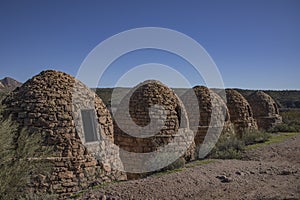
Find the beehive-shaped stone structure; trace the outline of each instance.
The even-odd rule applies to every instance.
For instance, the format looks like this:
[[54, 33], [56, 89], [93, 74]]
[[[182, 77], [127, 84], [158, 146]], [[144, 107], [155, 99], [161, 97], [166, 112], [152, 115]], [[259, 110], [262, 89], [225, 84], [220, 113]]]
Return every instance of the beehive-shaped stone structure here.
[[230, 89], [226, 89], [227, 106], [229, 110], [231, 122], [234, 124], [236, 132], [239, 136], [241, 136], [248, 130], [254, 130], [258, 129], [256, 121], [253, 117], [253, 113], [250, 105], [246, 99], [238, 92], [236, 90]]
[[[174, 91], [158, 81], [150, 80], [139, 84], [135, 87], [123, 98], [114, 115], [115, 137], [115, 143], [124, 151], [120, 153], [126, 171], [135, 173], [152, 171], [154, 169], [163, 168], [165, 164], [174, 162], [173, 158], [178, 157], [183, 157], [187, 160], [194, 159], [194, 150], [193, 133], [189, 130], [187, 116], [183, 105], [179, 99], [175, 94]], [[130, 177], [137, 178], [131, 174]], [[131, 155], [127, 152], [134, 152]], [[136, 167], [136, 171], [131, 169]], [[152, 152], [160, 152], [157, 154]], [[175, 154], [175, 157], [171, 156]], [[144, 169], [139, 171], [138, 169]]]
[[198, 151], [207, 135], [209, 130], [210, 137], [218, 137], [221, 133], [226, 134], [234, 134], [233, 126], [230, 121], [229, 111], [228, 110], [226, 104], [220, 96], [213, 91], [204, 86], [196, 86], [192, 89], [187, 91], [180, 97], [184, 104], [188, 114], [189, 124], [191, 129], [195, 134], [195, 142], [196, 148]]
[[257, 122], [257, 124], [259, 128], [267, 130], [274, 126], [274, 125], [282, 123], [282, 118], [279, 114], [279, 111], [277, 105], [271, 96], [262, 91], [257, 91], [252, 94], [246, 98], [251, 106], [253, 113], [253, 115]]
[[32, 181], [28, 187], [39, 192], [43, 191], [56, 193], [63, 197], [88, 187], [89, 185], [114, 180], [125, 180], [127, 175], [115, 169], [122, 169], [122, 165], [119, 155], [119, 151], [114, 144], [113, 131], [113, 123], [109, 112], [101, 100], [90, 89], [70, 75], [56, 71], [50, 70], [44, 71], [34, 77], [12, 92], [2, 103], [6, 105], [5, 116], [11, 116], [21, 127], [25, 127], [28, 135], [40, 135], [42, 142], [41, 151], [46, 147], [51, 147], [52, 151], [50, 155], [46, 158], [35, 157], [35, 159], [46, 159], [52, 162], [50, 174], [46, 176], [32, 175]]

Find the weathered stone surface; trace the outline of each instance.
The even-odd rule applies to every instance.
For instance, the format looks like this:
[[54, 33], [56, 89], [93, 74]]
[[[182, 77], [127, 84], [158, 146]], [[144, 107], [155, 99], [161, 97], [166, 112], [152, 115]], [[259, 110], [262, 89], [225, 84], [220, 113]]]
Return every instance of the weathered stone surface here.
[[[46, 178], [38, 174], [33, 174], [31, 183], [27, 186], [34, 191], [42, 191], [58, 193], [63, 197], [87, 187], [91, 184], [95, 182], [99, 183], [113, 180], [126, 179], [126, 175], [121, 173], [116, 169], [122, 169], [122, 164], [119, 155], [119, 151], [114, 144], [113, 131], [113, 123], [109, 112], [101, 100], [91, 90], [71, 76], [61, 72], [49, 70], [43, 72], [29, 80], [20, 87], [13, 91], [2, 103], [6, 105], [5, 116], [11, 115], [13, 120], [19, 123], [20, 127], [26, 127], [28, 134], [38, 134], [42, 136], [44, 146], [53, 147], [53, 152], [51, 157], [43, 158], [36, 157], [36, 159], [45, 159], [51, 161], [53, 164], [52, 172]], [[96, 129], [101, 141], [90, 142], [86, 142], [81, 115], [81, 110], [88, 108], [95, 109]], [[43, 145], [40, 150], [43, 151]]]
[[274, 125], [282, 123], [282, 118], [279, 114], [279, 111], [276, 103], [272, 98], [272, 97], [267, 94], [266, 93], [261, 91], [257, 91], [252, 94], [251, 95], [246, 97], [252, 108], [254, 118], [256, 119], [259, 128], [267, 130], [273, 127]]
[[[237, 133], [240, 137], [246, 130], [257, 129], [257, 124], [253, 116], [257, 119], [259, 127], [266, 129], [281, 121], [276, 104], [269, 96], [261, 92], [255, 93], [249, 97], [250, 106], [246, 99], [235, 90], [226, 90], [227, 100], [227, 106], [223, 99], [213, 91], [203, 86], [197, 86], [178, 97], [173, 90], [157, 81], [146, 81], [138, 85], [129, 92], [114, 109], [114, 122], [102, 101], [102, 100], [83, 84], [71, 76], [61, 72], [49, 70], [40, 73], [12, 92], [3, 102], [6, 106], [5, 117], [11, 116], [14, 121], [18, 122], [21, 128], [26, 127], [28, 134], [38, 134], [42, 136], [43, 144], [37, 154], [44, 151], [48, 146], [53, 147], [53, 154], [45, 158], [35, 157], [35, 159], [45, 159], [54, 164], [50, 175], [40, 174], [32, 174], [31, 181], [28, 185], [29, 190], [40, 192], [50, 192], [59, 194], [62, 198], [93, 185], [114, 180], [126, 180], [128, 176], [121, 170], [130, 171], [127, 166], [146, 166], [149, 172], [153, 170], [154, 165], [172, 160], [172, 164], [193, 160], [198, 152], [209, 130], [213, 139], [217, 139], [220, 133], [225, 134], [234, 134], [234, 125]], [[88, 141], [84, 132], [81, 110], [93, 109], [96, 121], [97, 141]], [[129, 178], [136, 178], [145, 175], [141, 172], [136, 174], [128, 173]], [[142, 156], [152, 152], [160, 152], [160, 156], [144, 157]], [[174, 154], [178, 156], [175, 162], [170, 155]]]
[[256, 120], [253, 117], [253, 113], [250, 105], [246, 99], [238, 92], [236, 90], [230, 89], [226, 89], [227, 106], [229, 110], [230, 116], [230, 118], [233, 123], [235, 127], [236, 133], [240, 136], [241, 136], [248, 130], [256, 130], [258, 129]]
[[[179, 98], [175, 95], [174, 91], [161, 83], [157, 81], [145, 81], [134, 88], [125, 96], [117, 107], [117, 111], [114, 115], [115, 139], [115, 143], [120, 146], [120, 149], [130, 152], [139, 153], [145, 153], [154, 152], [163, 147], [164, 148], [171, 153], [182, 153], [186, 160], [194, 159], [194, 148], [193, 134], [191, 133], [189, 138], [180, 138], [180, 134], [187, 136], [189, 128], [186, 112], [184, 107]], [[143, 161], [139, 164], [133, 157], [129, 157], [124, 153], [120, 152], [121, 158], [124, 164], [124, 167], [132, 165], [144, 165], [148, 160]], [[159, 163], [161, 159], [168, 159], [167, 157], [161, 158], [153, 157]], [[131, 177], [137, 178], [136, 177], [131, 174]]]
[[[192, 129], [195, 134], [195, 142], [197, 151], [199, 150], [209, 130], [210, 136], [214, 138], [218, 138], [221, 133], [226, 134], [234, 134], [233, 126], [230, 121], [229, 112], [225, 103], [220, 96], [213, 91], [204, 86], [195, 86], [192, 90], [188, 90], [183, 94], [180, 97], [185, 105], [186, 110], [187, 110], [190, 128]], [[199, 108], [195, 108], [195, 104]]]

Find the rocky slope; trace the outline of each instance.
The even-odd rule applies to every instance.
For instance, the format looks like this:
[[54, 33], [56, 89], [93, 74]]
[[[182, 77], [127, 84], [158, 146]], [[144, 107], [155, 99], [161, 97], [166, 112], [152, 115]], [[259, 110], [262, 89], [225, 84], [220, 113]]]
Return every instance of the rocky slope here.
[[9, 77], [6, 77], [0, 80], [0, 91], [11, 91], [15, 89], [15, 88], [20, 86], [23, 84], [14, 79]]

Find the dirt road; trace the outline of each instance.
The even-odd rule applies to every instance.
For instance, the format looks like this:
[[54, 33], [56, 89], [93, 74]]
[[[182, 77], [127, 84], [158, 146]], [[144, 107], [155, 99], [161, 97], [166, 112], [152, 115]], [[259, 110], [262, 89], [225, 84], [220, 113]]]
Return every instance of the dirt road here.
[[300, 199], [300, 134], [283, 142], [270, 145], [246, 152], [247, 160], [216, 160], [211, 163], [186, 169], [180, 172], [158, 176], [154, 176], [139, 180], [111, 184], [101, 188], [86, 192], [80, 199], [149, 199], [259, 199], [263, 200], [296, 199]]

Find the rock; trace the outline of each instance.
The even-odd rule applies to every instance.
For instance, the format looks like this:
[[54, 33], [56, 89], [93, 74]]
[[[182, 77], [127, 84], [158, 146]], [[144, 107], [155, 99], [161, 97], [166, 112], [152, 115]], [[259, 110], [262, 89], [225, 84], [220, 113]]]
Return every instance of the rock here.
[[267, 174], [267, 171], [265, 170], [261, 170], [260, 169], [259, 174]]
[[111, 171], [111, 167], [108, 163], [104, 163], [103, 165], [103, 169], [107, 172], [110, 173]]
[[289, 175], [293, 173], [293, 172], [287, 169], [282, 170], [279, 174], [280, 175]]
[[95, 199], [97, 197], [92, 193], [89, 194], [89, 199]]
[[224, 176], [226, 175], [222, 175], [220, 176], [215, 177], [219, 179], [220, 179], [222, 183], [228, 183], [233, 181], [234, 180], [230, 177]]
[[238, 171], [237, 170], [236, 174], [242, 176], [246, 175], [245, 174], [245, 173]]

